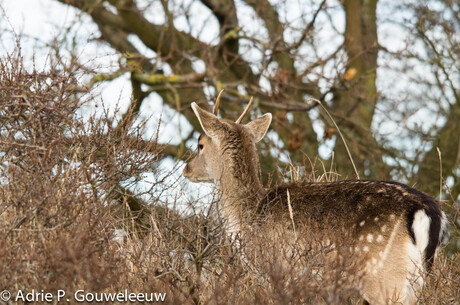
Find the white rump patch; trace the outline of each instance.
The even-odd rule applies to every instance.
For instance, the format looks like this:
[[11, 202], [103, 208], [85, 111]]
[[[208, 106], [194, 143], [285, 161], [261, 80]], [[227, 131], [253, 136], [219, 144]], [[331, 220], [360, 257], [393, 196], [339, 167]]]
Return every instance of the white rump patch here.
[[424, 210], [419, 210], [414, 214], [414, 218], [412, 224], [412, 228], [415, 236], [416, 246], [420, 253], [424, 253], [429, 241], [429, 231], [431, 220], [427, 215]]
[[419, 290], [423, 287], [424, 257], [425, 250], [428, 244], [429, 240], [429, 231], [431, 220], [427, 215], [424, 210], [418, 210], [414, 215], [412, 225], [412, 229], [414, 233], [415, 239], [415, 245], [411, 242], [409, 242], [408, 247], [408, 252], [410, 261], [408, 267], [409, 275], [408, 280], [411, 285], [407, 289], [408, 297], [415, 294], [415, 291]]

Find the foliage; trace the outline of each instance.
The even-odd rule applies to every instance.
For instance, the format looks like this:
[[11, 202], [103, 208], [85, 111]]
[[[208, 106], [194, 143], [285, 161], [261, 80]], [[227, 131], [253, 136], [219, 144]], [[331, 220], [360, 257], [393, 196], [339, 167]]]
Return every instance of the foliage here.
[[[438, 147], [441, 154], [443, 177], [448, 181], [454, 201], [459, 197], [458, 161], [459, 149], [459, 69], [458, 32], [460, 25], [458, 18], [459, 5], [449, 0], [434, 0], [422, 3], [409, 1], [395, 3], [386, 1], [310, 1], [302, 2], [257, 0], [235, 1], [220, 0], [166, 1], [105, 0], [101, 1], [59, 0], [91, 18], [98, 29], [98, 42], [109, 46], [120, 56], [118, 67], [107, 74], [95, 74], [86, 87], [128, 74], [133, 88], [132, 109], [136, 112], [151, 101], [153, 93], [159, 94], [165, 105], [186, 116], [196, 132], [201, 130], [190, 108], [190, 102], [204, 103], [214, 99], [223, 87], [222, 116], [233, 118], [252, 95], [256, 99], [254, 110], [274, 113], [272, 128], [280, 141], [262, 143], [264, 173], [280, 171], [275, 157], [268, 153], [275, 143], [280, 155], [287, 153], [293, 162], [301, 164], [305, 158], [316, 159], [320, 147], [334, 150], [334, 158], [324, 161], [334, 165], [344, 179], [355, 177], [349, 158], [332, 122], [310, 99], [315, 98], [321, 100], [334, 117], [347, 142], [362, 178], [402, 180], [433, 195], [438, 194], [440, 173]], [[167, 154], [183, 159], [183, 145], [169, 147]], [[183, 143], [194, 137], [193, 132], [182, 139]], [[78, 45], [71, 55], [77, 61]]]
[[[270, 1], [241, 1], [259, 23], [260, 32], [244, 25], [235, 2], [212, 0], [181, 2], [163, 0], [153, 2], [77, 0], [61, 0], [90, 16], [100, 31], [98, 41], [110, 45], [120, 58], [118, 68], [106, 74], [94, 73], [73, 54], [69, 63], [63, 59], [58, 45], [49, 70], [31, 72], [23, 66], [20, 49], [0, 59], [0, 275], [0, 290], [64, 290], [71, 294], [81, 288], [89, 292], [167, 292], [165, 303], [316, 304], [358, 304], [359, 298], [344, 274], [356, 267], [325, 255], [329, 248], [317, 242], [318, 235], [300, 236], [292, 245], [276, 237], [289, 234], [281, 229], [274, 235], [258, 231], [245, 240], [239, 253], [225, 236], [213, 203], [206, 213], [187, 213], [170, 207], [182, 204], [187, 195], [180, 193], [176, 198], [160, 196], [178, 185], [172, 172], [162, 172], [158, 164], [166, 155], [185, 159], [184, 143], [194, 137], [193, 133], [184, 138], [181, 145], [160, 145], [155, 137], [146, 141], [143, 137], [143, 123], [139, 119], [141, 107], [156, 92], [167, 105], [186, 116], [196, 130], [201, 130], [190, 109], [191, 101], [205, 102], [213, 99], [218, 90], [224, 88], [222, 116], [234, 118], [251, 94], [255, 96], [254, 116], [257, 111], [274, 112], [274, 129], [281, 142], [264, 142], [261, 147], [263, 170], [275, 182], [290, 179], [323, 179], [340, 174], [345, 178], [353, 175], [348, 157], [338, 139], [334, 160], [313, 162], [305, 167], [303, 159], [317, 160], [318, 148], [337, 136], [325, 114], [312, 107], [311, 97], [321, 99], [345, 136], [362, 177], [378, 178], [391, 177], [406, 181], [434, 195], [438, 193], [440, 176], [443, 181], [453, 238], [447, 248], [441, 252], [420, 299], [420, 304], [455, 304], [459, 298], [460, 257], [458, 251], [458, 197], [460, 193], [458, 173], [460, 106], [458, 91], [458, 5], [447, 0], [431, 1], [427, 4], [411, 3], [400, 8], [414, 18], [400, 24], [410, 33], [407, 47], [397, 50], [381, 44], [377, 36], [376, 1], [312, 2], [303, 8], [297, 22], [288, 22], [283, 13], [284, 5]], [[92, 91], [97, 83], [110, 81], [128, 73], [133, 89], [130, 108], [118, 121], [109, 112], [83, 120], [84, 103], [93, 101]], [[393, 143], [379, 132], [383, 112], [404, 129], [403, 136], [420, 140], [420, 145], [411, 152]], [[209, 20], [219, 23], [217, 38], [210, 42], [196, 30], [194, 21], [200, 18], [190, 12], [194, 6], [205, 7]], [[382, 69], [390, 70], [419, 85], [416, 90], [392, 93], [393, 83], [378, 79]], [[431, 107], [442, 122], [427, 128], [409, 123], [419, 110]], [[330, 51], [321, 50], [321, 27], [331, 25], [340, 42]], [[304, 166], [287, 169], [269, 153], [277, 145], [279, 154], [289, 153], [293, 162]], [[331, 21], [338, 12], [346, 17], [345, 31], [336, 30]], [[412, 73], [421, 62], [430, 71], [426, 79]], [[147, 190], [135, 188], [146, 175], [151, 177]], [[133, 36], [137, 37], [151, 53], [140, 52], [139, 43], [133, 43]], [[185, 18], [190, 28], [177, 29], [178, 18]], [[165, 16], [152, 21], [150, 14], [153, 8]], [[197, 198], [189, 203], [192, 207], [203, 203]], [[422, 51], [409, 47], [424, 42]], [[319, 122], [322, 132], [317, 133], [312, 126]], [[83, 74], [91, 74], [91, 80], [85, 80]], [[431, 3], [438, 4], [439, 11], [431, 7]], [[423, 94], [413, 95], [421, 87]], [[255, 51], [259, 56], [246, 56]], [[196, 67], [204, 63], [204, 70]]]
[[[351, 286], [352, 278], [345, 276], [357, 267], [349, 262], [353, 252], [339, 260], [329, 256], [330, 246], [320, 242], [323, 238], [313, 233], [290, 240], [283, 237], [291, 233], [282, 228], [271, 232], [254, 231], [243, 240], [240, 251], [227, 239], [214, 209], [205, 214], [192, 214], [164, 208], [173, 202], [162, 201], [159, 196], [150, 206], [140, 205], [141, 199], [122, 187], [131, 178], [158, 169], [153, 165], [158, 161], [162, 146], [132, 137], [137, 131], [136, 126], [121, 123], [115, 126], [108, 115], [85, 123], [75, 112], [83, 105], [75, 95], [75, 73], [66, 73], [55, 67], [48, 72], [27, 72], [21, 64], [21, 56], [15, 54], [1, 59], [1, 80], [0, 129], [1, 133], [0, 250], [0, 288], [10, 290], [15, 297], [17, 291], [53, 293], [62, 288], [69, 296], [82, 288], [86, 293], [147, 292], [167, 293], [164, 303], [173, 304], [235, 304], [357, 304], [360, 298]], [[419, 304], [452, 304], [458, 299], [459, 255], [447, 256], [442, 252], [429, 279]], [[171, 187], [162, 175], [158, 175], [149, 193], [158, 194]], [[346, 241], [332, 241], [346, 250]], [[290, 173], [297, 173], [300, 169], [293, 167]], [[78, 303], [74, 298], [70, 297], [71, 303]], [[331, 176], [322, 174], [322, 180]]]

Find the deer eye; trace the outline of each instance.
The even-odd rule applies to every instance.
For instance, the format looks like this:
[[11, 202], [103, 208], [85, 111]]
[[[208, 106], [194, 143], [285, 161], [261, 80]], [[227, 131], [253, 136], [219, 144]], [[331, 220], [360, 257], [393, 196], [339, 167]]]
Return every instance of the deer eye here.
[[203, 144], [199, 144], [198, 147], [199, 150], [202, 150], [204, 148]]

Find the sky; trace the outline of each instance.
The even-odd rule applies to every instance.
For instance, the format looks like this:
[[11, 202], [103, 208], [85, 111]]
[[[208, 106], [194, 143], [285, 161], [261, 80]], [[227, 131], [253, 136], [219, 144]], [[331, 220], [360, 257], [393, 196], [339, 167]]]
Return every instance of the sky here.
[[[71, 29], [82, 47], [80, 57], [81, 61], [88, 63], [99, 72], [110, 70], [118, 58], [111, 49], [100, 44], [87, 43], [89, 37], [95, 37], [97, 33], [97, 27], [91, 23], [87, 16], [81, 16], [77, 10], [53, 0], [1, 0], [0, 37], [0, 54], [11, 53], [16, 47], [16, 38], [8, 32], [12, 30], [21, 37], [21, 51], [24, 58], [25, 66], [30, 68], [34, 66], [39, 70], [49, 65], [49, 57], [43, 42], [51, 41], [55, 37], [62, 37], [66, 28], [70, 26], [75, 19], [82, 18], [85, 22], [85, 26]], [[149, 102], [144, 104], [141, 110], [141, 119], [149, 119], [144, 135], [145, 140], [154, 136], [160, 117], [162, 121], [161, 130], [159, 139], [161, 143], [179, 144], [181, 139], [177, 137], [179, 125], [183, 138], [192, 130], [191, 126], [185, 118], [181, 118], [173, 111], [162, 107], [162, 101], [157, 95], [151, 94]], [[105, 108], [112, 112], [119, 107], [120, 111], [117, 116], [125, 112], [129, 104], [131, 96], [131, 87], [128, 74], [111, 82], [102, 84], [93, 92], [97, 97], [94, 103], [86, 106], [80, 115], [88, 117], [94, 112], [101, 111]], [[184, 189], [174, 181], [180, 178], [183, 166], [182, 162], [177, 166], [171, 158], [162, 161], [162, 172], [166, 175], [169, 170], [175, 169], [174, 174], [166, 180], [172, 185], [176, 185], [176, 191], [172, 194], [167, 194], [165, 200], [173, 202], [177, 194], [184, 194]], [[135, 187], [144, 191], [150, 187], [150, 181], [154, 182], [156, 178], [150, 172], [144, 176], [144, 181]], [[200, 186], [198, 192], [193, 193], [192, 197], [208, 197], [212, 189], [208, 186]], [[163, 109], [162, 113], [158, 113], [157, 109]], [[148, 200], [148, 195], [144, 195], [144, 199]], [[3, 18], [6, 14], [7, 18]]]
[[[117, 65], [117, 57], [111, 49], [101, 44], [87, 43], [93, 38], [97, 37], [97, 27], [93, 24], [88, 16], [80, 14], [78, 10], [54, 0], [0, 0], [2, 15], [8, 16], [0, 22], [0, 29], [13, 29], [15, 33], [21, 35], [21, 46], [25, 61], [32, 67], [31, 59], [33, 54], [33, 64], [39, 69], [49, 64], [49, 57], [43, 43], [51, 41], [56, 37], [62, 39], [68, 27], [79, 17], [85, 25], [77, 27], [71, 27], [70, 31], [80, 45], [80, 58], [83, 63], [89, 63], [100, 72], [106, 71]], [[174, 111], [162, 106], [161, 98], [151, 93], [148, 103], [144, 103], [141, 109], [144, 119], [149, 118], [148, 128], [145, 134], [146, 139], [150, 137], [156, 132], [157, 121], [161, 118], [163, 123], [159, 141], [163, 143], [179, 144], [180, 138], [176, 136], [179, 132], [184, 139], [191, 131], [191, 126], [184, 117], [179, 117]], [[112, 111], [118, 106], [123, 113], [127, 108], [130, 100], [131, 88], [128, 75], [99, 86], [96, 91], [100, 96], [99, 103]], [[218, 33], [216, 25], [211, 24], [208, 17], [210, 13], [199, 5], [195, 5], [191, 2], [190, 12], [201, 16], [197, 22], [195, 29], [203, 29], [199, 35], [200, 39], [211, 44], [218, 42]], [[246, 25], [249, 23], [242, 22], [243, 29], [249, 34], [258, 35], [262, 38], [267, 36], [261, 23], [253, 17], [254, 12], [241, 2], [236, 1], [238, 16], [241, 20], [252, 20], [256, 24]], [[16, 47], [16, 37], [2, 31], [0, 46], [0, 52], [10, 52]], [[299, 23], [301, 11], [295, 8], [297, 2], [293, 1], [288, 6], [287, 11], [280, 11], [281, 18], [289, 18]], [[181, 30], [189, 31], [190, 29], [184, 17], [178, 17], [174, 25]], [[261, 56], [252, 48], [243, 44], [243, 48], [248, 48], [247, 52], [243, 52], [244, 56], [256, 59]], [[143, 51], [149, 51], [138, 39], [133, 38], [131, 42]], [[160, 22], [164, 16], [152, 13], [147, 18]], [[101, 107], [94, 108], [86, 107], [86, 116], [93, 111], [102, 111]], [[338, 16], [337, 25], [343, 24], [342, 17]], [[325, 42], [331, 39], [327, 34], [322, 38]], [[209, 96], [215, 96], [212, 87], [209, 92]], [[199, 69], [204, 65], [197, 62], [195, 66]], [[161, 7], [149, 11], [162, 11]], [[158, 113], [157, 109], [163, 109], [163, 113]], [[317, 131], [321, 133], [318, 121]], [[167, 74], [168, 66], [163, 67]], [[276, 139], [276, 135], [272, 135], [272, 139]], [[174, 9], [180, 10], [182, 8], [178, 7]], [[324, 48], [329, 47], [325, 43]], [[288, 34], [287, 40], [291, 39]]]
[[[0, 20], [0, 54], [14, 50], [16, 46], [16, 37], [10, 34], [11, 30], [20, 36], [22, 53], [27, 66], [34, 66], [39, 70], [50, 64], [46, 44], [56, 38], [61, 40], [68, 30], [78, 43], [80, 61], [90, 66], [97, 72], [106, 72], [117, 66], [118, 56], [108, 47], [101, 44], [90, 43], [98, 34], [97, 27], [92, 23], [90, 18], [71, 7], [54, 0], [0, 0], [2, 18]], [[154, 135], [160, 118], [162, 122], [159, 140], [162, 143], [180, 144], [179, 132], [183, 139], [193, 130], [186, 119], [167, 107], [163, 107], [162, 99], [155, 94], [151, 94], [140, 110], [141, 119], [148, 119], [147, 127], [144, 133], [144, 138], [148, 139]], [[126, 111], [130, 101], [131, 87], [128, 74], [111, 82], [102, 84], [96, 89], [98, 108], [95, 104], [86, 106], [81, 116], [89, 116], [94, 112], [101, 111], [105, 108], [112, 112], [118, 107], [121, 113]], [[216, 21], [209, 17], [211, 13], [198, 4], [185, 0], [186, 6], [191, 3], [190, 12], [200, 16], [191, 32], [207, 43], [214, 44], [218, 43], [218, 34]], [[240, 1], [236, 1], [238, 16], [240, 20], [251, 20], [252, 22], [242, 22], [243, 29], [249, 34], [259, 35], [262, 39], [268, 36], [261, 22], [254, 18], [254, 12], [249, 9]], [[185, 188], [199, 189], [191, 194], [191, 199], [202, 196], [209, 202], [212, 189], [209, 185], [189, 185], [185, 183]], [[166, 159], [161, 163], [166, 173], [171, 168], [177, 169], [175, 173], [170, 179], [171, 184], [176, 179], [181, 177], [183, 162], [176, 166], [172, 159]], [[283, 18], [299, 19], [301, 11], [288, 8], [296, 5], [294, 0], [286, 10], [279, 12]], [[146, 17], [160, 23], [165, 17], [160, 14], [154, 14], [163, 10], [159, 1], [153, 4], [161, 6], [157, 9], [153, 8]], [[180, 30], [191, 31], [185, 17], [177, 17], [174, 25]], [[243, 43], [241, 47], [246, 48], [243, 56], [255, 59], [261, 56], [257, 51]], [[154, 56], [140, 41], [133, 37], [132, 43], [147, 56]], [[151, 175], [146, 174], [144, 188], [149, 186], [148, 181], [156, 179]], [[196, 145], [196, 139], [188, 142], [187, 146], [193, 149]], [[79, 18], [84, 26], [70, 26]], [[268, 136], [276, 142], [278, 136], [272, 131]], [[178, 185], [176, 194], [183, 194], [184, 190]], [[197, 69], [203, 68], [204, 64], [196, 62]], [[182, 8], [178, 6], [173, 8], [179, 12]], [[209, 92], [209, 96], [214, 95], [213, 88]], [[168, 74], [168, 66], [162, 67]], [[326, 41], [331, 37], [323, 36]], [[157, 109], [163, 109], [160, 114]]]
[[[21, 47], [26, 63], [32, 67], [32, 63], [39, 69], [48, 65], [50, 59], [43, 42], [50, 42], [54, 38], [62, 39], [71, 23], [78, 19], [82, 21], [79, 26], [72, 26], [69, 30], [79, 45], [80, 60], [98, 72], [108, 71], [117, 66], [118, 57], [109, 47], [91, 42], [98, 34], [97, 27], [92, 23], [90, 18], [72, 7], [62, 4], [55, 0], [0, 0], [0, 7], [2, 18], [0, 18], [0, 54], [13, 51], [16, 44], [16, 38], [10, 34], [11, 30], [21, 35]], [[191, 126], [186, 119], [163, 105], [160, 97], [152, 93], [141, 109], [144, 119], [148, 119], [148, 128], [143, 136], [148, 139], [155, 133], [158, 120], [162, 120], [159, 142], [176, 144], [180, 142], [179, 132], [183, 139], [191, 132]], [[127, 75], [101, 85], [95, 90], [98, 95], [97, 103], [113, 111], [118, 107], [122, 113], [127, 109], [131, 94], [131, 86]], [[378, 8], [379, 16], [379, 42], [395, 52], [405, 46], [406, 40], [405, 32], [393, 24], [385, 22], [386, 18], [403, 18], [407, 16], [394, 16], [394, 10], [387, 10], [389, 0], [381, 0]], [[209, 12], [192, 3], [191, 12], [203, 16], [197, 22], [196, 28], [205, 30], [200, 35], [200, 39], [212, 44], [217, 42], [217, 26], [213, 26], [206, 16]], [[253, 12], [240, 2], [236, 1], [238, 17], [242, 20], [250, 20], [254, 23], [242, 22], [245, 31], [252, 35], [255, 30], [262, 39], [266, 34], [253, 16]], [[391, 135], [397, 133], [399, 127], [394, 121], [386, 119], [382, 116], [379, 133], [383, 135], [390, 135], [389, 140], [395, 145], [412, 147], [420, 144], [415, 139], [413, 143], [392, 139]], [[379, 73], [378, 82], [384, 79], [395, 79], [394, 85], [396, 90], [385, 93], [389, 95], [394, 94], [394, 99], [411, 84], [405, 80], [397, 81], [397, 76], [381, 69]], [[289, 1], [286, 10], [279, 13], [282, 18], [290, 18], [296, 22], [302, 22], [296, 1]], [[428, 113], [421, 111], [410, 119], [415, 121], [407, 124], [418, 124], [423, 121], [424, 127], [442, 123]], [[320, 49], [327, 50], [342, 42], [336, 41], [331, 30], [326, 29], [321, 36]], [[324, 158], [328, 157], [334, 144], [333, 139], [321, 146], [319, 154]], [[343, 14], [337, 13], [333, 17], [339, 31], [343, 31], [345, 21]], [[174, 24], [178, 29], [189, 30], [186, 18], [178, 17]], [[89, 105], [83, 115], [88, 115], [93, 111], [102, 111], [101, 107], [90, 107], [96, 105]], [[160, 14], [151, 13], [147, 18], [158, 21], [165, 17]], [[144, 51], [149, 50], [133, 37], [132, 43]], [[314, 127], [320, 138], [322, 133], [322, 124], [315, 122]], [[257, 51], [249, 49], [243, 56], [258, 57]], [[285, 40], [293, 39], [288, 32]], [[173, 161], [169, 160], [168, 168], [173, 166]], [[195, 142], [191, 141], [187, 145], [195, 146]], [[269, 136], [276, 140], [276, 133]], [[198, 69], [203, 65], [197, 62]], [[310, 115], [317, 116], [314, 111]], [[157, 109], [163, 109], [159, 114]], [[165, 66], [166, 73], [169, 68]], [[385, 114], [384, 108], [381, 114]], [[178, 5], [177, 10], [181, 9]]]

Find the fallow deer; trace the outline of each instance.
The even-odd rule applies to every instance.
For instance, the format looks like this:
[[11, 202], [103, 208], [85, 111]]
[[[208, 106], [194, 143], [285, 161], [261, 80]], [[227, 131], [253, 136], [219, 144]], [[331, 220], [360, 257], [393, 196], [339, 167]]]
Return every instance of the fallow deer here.
[[240, 123], [249, 106], [245, 110], [236, 122], [217, 118], [219, 95], [213, 113], [204, 110], [193, 102], [191, 106], [204, 132], [198, 139], [198, 154], [184, 167], [183, 176], [194, 182], [214, 182], [221, 195], [220, 210], [225, 222], [225, 229], [230, 236], [243, 230], [259, 217], [271, 218], [272, 222], [289, 223], [291, 218], [297, 223], [312, 224], [315, 230], [324, 230], [325, 240], [332, 231], [335, 237], [344, 235], [344, 228], [349, 228], [348, 233], [354, 242], [357, 256], [363, 264], [363, 274], [357, 288], [364, 299], [371, 304], [386, 304], [396, 301], [406, 304], [414, 304], [417, 300], [416, 295], [422, 287], [425, 273], [430, 270], [446, 230], [446, 217], [440, 208], [437, 200], [409, 186], [396, 182], [361, 180], [351, 180], [335, 182], [311, 182], [289, 183], [265, 190], [259, 178], [259, 162], [255, 144], [265, 136], [273, 117], [268, 113], [246, 124]]

